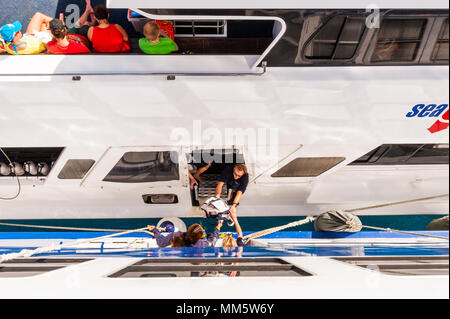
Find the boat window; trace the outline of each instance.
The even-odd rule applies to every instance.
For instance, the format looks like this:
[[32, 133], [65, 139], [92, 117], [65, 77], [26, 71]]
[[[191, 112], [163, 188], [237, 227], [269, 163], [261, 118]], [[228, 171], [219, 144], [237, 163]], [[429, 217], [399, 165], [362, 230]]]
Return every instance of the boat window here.
[[430, 144], [425, 144], [418, 149], [406, 162], [409, 164], [430, 164], [428, 163], [437, 164], [449, 164], [449, 144], [438, 144], [434, 145]]
[[47, 258], [21, 258], [7, 261], [2, 263], [0, 267], [0, 278], [8, 278], [29, 277], [64, 268], [68, 266], [73, 265], [79, 264], [93, 259], [67, 258], [59, 258], [55, 259]]
[[372, 62], [382, 62], [413, 61], [415, 60], [421, 43], [425, 27], [427, 23], [427, 19], [409, 19], [385, 18], [382, 23], [379, 31], [375, 49], [372, 55]]
[[207, 263], [203, 259], [195, 258], [179, 258], [175, 259], [153, 258], [142, 260], [109, 276], [111, 278], [144, 278], [179, 277], [234, 277], [238, 276], [243, 277], [287, 277], [312, 276], [312, 274], [290, 263], [278, 258], [208, 258]]
[[360, 42], [365, 29], [365, 18], [361, 17], [337, 16], [331, 19], [318, 31], [314, 37], [305, 48], [305, 57], [309, 59], [325, 59], [329, 60], [342, 59], [350, 59], [354, 56]]
[[26, 148], [1, 148], [7, 156], [0, 152], [0, 177], [16, 176], [47, 176], [52, 169], [54, 164], [62, 152], [64, 148], [60, 147], [46, 148], [44, 147], [30, 148], [24, 147]]
[[380, 146], [351, 163], [348, 165], [401, 165], [422, 164], [426, 165], [431, 164], [449, 164], [449, 144], [385, 144]]
[[175, 194], [144, 194], [146, 195], [142, 195], [143, 201], [147, 204], [175, 204], [179, 202], [178, 200], [178, 196]]
[[94, 160], [88, 159], [72, 159], [67, 161], [63, 168], [58, 175], [59, 180], [60, 179], [83, 179], [86, 173], [88, 172], [95, 162]]
[[159, 152], [126, 152], [119, 161], [103, 180], [107, 182], [134, 183], [157, 182], [179, 180], [179, 166], [176, 152], [163, 151]]
[[345, 157], [311, 157], [309, 158], [297, 158], [292, 161], [270, 176], [275, 177], [314, 177], [318, 176], [332, 168], [340, 163], [345, 160]]
[[334, 259], [374, 271], [378, 271], [385, 274], [405, 276], [404, 275], [410, 276], [415, 275], [449, 275], [449, 261], [448, 256], [384, 256], [380, 257], [374, 256], [369, 256], [367, 257], [335, 257]]
[[439, 37], [435, 46], [432, 56], [432, 60], [436, 62], [449, 61], [449, 19], [446, 19], [442, 26]]

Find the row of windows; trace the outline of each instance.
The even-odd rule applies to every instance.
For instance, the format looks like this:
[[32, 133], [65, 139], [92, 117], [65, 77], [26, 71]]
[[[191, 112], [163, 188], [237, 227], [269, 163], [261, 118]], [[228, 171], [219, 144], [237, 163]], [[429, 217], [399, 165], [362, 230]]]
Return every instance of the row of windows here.
[[370, 13], [354, 11], [342, 12], [323, 12], [319, 11], [308, 16], [305, 12], [299, 12], [299, 19], [284, 17], [288, 27], [286, 34], [268, 56], [268, 66], [289, 66], [314, 64], [339, 65], [368, 65], [391, 64], [448, 64], [449, 58], [449, 31], [448, 12], [410, 12], [406, 11], [398, 12], [381, 12], [379, 20], [370, 21]]
[[[350, 165], [414, 165], [449, 164], [449, 144], [385, 144], [380, 146], [349, 164]], [[317, 177], [345, 160], [345, 157], [311, 157], [309, 158], [297, 158], [292, 161], [270, 176], [274, 177]]]
[[[424, 33], [428, 23], [433, 23], [429, 19], [399, 18], [384, 18], [379, 29], [374, 50], [373, 50], [370, 61], [375, 63], [380, 62], [406, 62], [415, 60], [424, 37]], [[353, 58], [361, 42], [362, 37], [366, 29], [366, 18], [362, 17], [340, 16], [336, 16], [323, 26], [308, 44], [305, 50], [305, 58], [310, 59], [339, 60], [347, 60]], [[449, 24], [447, 18], [442, 24], [431, 58], [432, 61], [449, 61]]]
[[[103, 180], [107, 182], [134, 183], [155, 182], [179, 180], [179, 167], [176, 152], [160, 151], [162, 152], [126, 152]], [[414, 165], [449, 164], [449, 144], [385, 144], [378, 147], [349, 164], [350, 165]], [[271, 176], [275, 178], [286, 177], [315, 177], [320, 175], [344, 161], [346, 157], [301, 157], [293, 160], [275, 172]], [[55, 162], [63, 148], [47, 148], [43, 149], [35, 148], [20, 149], [4, 149], [6, 153], [16, 161], [29, 159]], [[89, 159], [72, 159], [67, 161], [58, 175], [58, 179], [83, 179], [96, 161]], [[14, 172], [10, 173], [2, 176], [13, 176]], [[0, 163], [6, 160], [0, 157]]]

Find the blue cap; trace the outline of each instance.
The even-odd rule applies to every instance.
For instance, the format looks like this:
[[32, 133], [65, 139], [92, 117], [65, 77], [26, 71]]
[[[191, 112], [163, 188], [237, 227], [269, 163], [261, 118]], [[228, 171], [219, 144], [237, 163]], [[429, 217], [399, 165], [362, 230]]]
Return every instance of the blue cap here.
[[3, 25], [0, 30], [0, 34], [4, 41], [5, 40], [7, 42], [12, 42], [17, 32], [19, 32], [22, 28], [22, 26], [20, 22], [18, 21], [16, 21], [11, 24]]

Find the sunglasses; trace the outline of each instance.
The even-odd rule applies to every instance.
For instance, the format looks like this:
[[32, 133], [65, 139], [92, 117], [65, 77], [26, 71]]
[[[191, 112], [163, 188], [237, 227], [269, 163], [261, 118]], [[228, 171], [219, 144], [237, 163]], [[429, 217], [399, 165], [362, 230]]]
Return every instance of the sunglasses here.
[[235, 172], [233, 172], [233, 175], [238, 178], [242, 177], [243, 175], [242, 174], [238, 174]]

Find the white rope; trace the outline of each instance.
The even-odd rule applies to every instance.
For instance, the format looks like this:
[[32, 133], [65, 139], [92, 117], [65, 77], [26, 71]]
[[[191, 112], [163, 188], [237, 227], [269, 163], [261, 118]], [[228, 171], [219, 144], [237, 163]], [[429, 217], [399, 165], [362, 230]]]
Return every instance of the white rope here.
[[123, 229], [107, 229], [87, 228], [66, 227], [60, 226], [55, 226], [35, 225], [24, 224], [8, 223], [0, 223], [0, 225], [4, 226], [23, 227], [32, 228], [53, 229], [63, 230], [82, 231], [103, 232], [119, 232], [126, 231]]
[[34, 255], [48, 252], [58, 250], [69, 247], [76, 246], [82, 244], [118, 236], [136, 232], [147, 232], [147, 227], [143, 228], [124, 231], [119, 233], [111, 234], [99, 237], [87, 239], [68, 244], [63, 244], [57, 245], [53, 244], [49, 246], [45, 247], [41, 247], [33, 250], [25, 249], [17, 253], [12, 253], [8, 254], [0, 255], [0, 263], [8, 261], [13, 259], [26, 257], [30, 257]]
[[316, 219], [315, 218], [311, 216], [309, 216], [304, 219], [298, 221], [292, 222], [288, 224], [259, 231], [248, 235], [243, 237], [244, 243], [248, 243], [250, 240], [265, 236], [285, 229], [294, 227], [302, 225], [307, 223], [312, 222]]
[[414, 232], [412, 232], [397, 230], [389, 228], [383, 228], [379, 227], [362, 225], [362, 227], [372, 229], [385, 231], [390, 232], [395, 232], [413, 235], [417, 236], [421, 236], [433, 238], [441, 239], [449, 241], [449, 238], [447, 237], [440, 236], [427, 234], [423, 234]]
[[[0, 200], [13, 200], [17, 198], [20, 195], [21, 191], [21, 185], [20, 180], [18, 176], [14, 170], [14, 174], [16, 178], [18, 187], [17, 193], [14, 196], [10, 197], [0, 197]], [[8, 156], [0, 146], [0, 151], [5, 157], [9, 162], [9, 163], [12, 168], [12, 163], [9, 157]]]
[[358, 208], [346, 210], [345, 211], [351, 213], [357, 211], [372, 209], [385, 207], [397, 205], [410, 203], [427, 200], [435, 199], [449, 196], [449, 194], [441, 194], [443, 195], [439, 195], [428, 197], [415, 199], [389, 203], [376, 205], [372, 206]]

